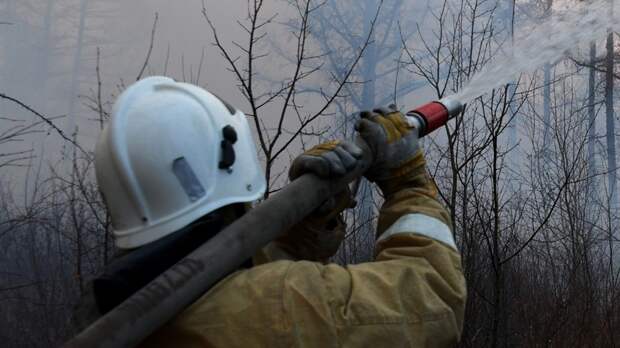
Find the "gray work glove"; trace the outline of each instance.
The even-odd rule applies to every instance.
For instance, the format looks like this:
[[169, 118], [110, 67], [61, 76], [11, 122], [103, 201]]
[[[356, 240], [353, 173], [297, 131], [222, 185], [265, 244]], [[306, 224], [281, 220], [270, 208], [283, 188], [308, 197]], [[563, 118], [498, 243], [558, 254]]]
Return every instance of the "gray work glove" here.
[[[274, 244], [297, 260], [304, 260], [324, 262], [336, 253], [345, 236], [346, 226], [341, 214], [345, 209], [353, 207], [355, 203], [349, 189], [345, 190], [331, 198], [312, 214], [288, 231], [284, 236], [277, 239]], [[288, 175], [292, 181], [305, 173], [313, 173], [318, 176], [325, 179], [339, 178], [355, 168], [362, 156], [362, 149], [352, 142], [346, 141], [332, 141], [315, 147], [296, 158], [292, 164]]]
[[313, 173], [321, 178], [326, 179], [339, 178], [356, 167], [358, 160], [362, 158], [362, 149], [354, 143], [349, 141], [331, 141], [316, 146], [296, 158], [291, 165], [289, 172], [289, 177], [291, 181], [306, 173]]
[[367, 179], [380, 184], [407, 174], [409, 165], [420, 151], [418, 130], [409, 122], [407, 118], [392, 105], [388, 108], [376, 109], [372, 112], [364, 111], [360, 113], [360, 120], [356, 123], [355, 128], [371, 150], [373, 154], [374, 162], [365, 175]]

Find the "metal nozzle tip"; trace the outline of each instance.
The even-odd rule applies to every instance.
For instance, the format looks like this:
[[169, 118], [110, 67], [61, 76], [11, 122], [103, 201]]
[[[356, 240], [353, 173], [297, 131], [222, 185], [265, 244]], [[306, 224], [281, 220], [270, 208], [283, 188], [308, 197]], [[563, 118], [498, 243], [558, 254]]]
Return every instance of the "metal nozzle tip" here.
[[462, 112], [464, 107], [462, 103], [455, 99], [450, 98], [448, 97], [449, 98], [444, 98], [438, 101], [440, 103], [445, 106], [448, 111], [449, 117], [450, 118], [456, 117], [458, 115]]

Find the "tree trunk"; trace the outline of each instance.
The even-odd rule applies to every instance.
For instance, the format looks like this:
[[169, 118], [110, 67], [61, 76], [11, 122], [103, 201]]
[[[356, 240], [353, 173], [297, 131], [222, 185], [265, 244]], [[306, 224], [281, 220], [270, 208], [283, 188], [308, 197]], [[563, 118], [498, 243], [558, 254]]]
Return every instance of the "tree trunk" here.
[[[357, 222], [365, 226], [358, 230], [354, 243], [356, 246], [359, 242], [362, 246], [367, 240], [374, 240], [374, 235], [375, 229], [371, 219], [375, 214], [373, 191], [374, 185], [365, 180], [362, 180], [359, 190], [358, 204], [356, 208]], [[367, 49], [365, 54], [362, 58], [361, 65], [363, 79], [364, 83], [361, 98], [362, 105], [360, 105], [362, 110], [372, 110], [375, 106], [376, 100], [381, 98], [377, 98], [376, 83], [377, 57], [378, 59], [377, 45], [373, 38]], [[372, 253], [365, 245], [361, 250], [369, 251], [361, 254], [356, 253], [355, 262], [368, 261], [372, 258]], [[365, 18], [373, 18], [376, 8], [369, 2], [365, 2]], [[365, 21], [364, 28], [366, 34], [373, 29], [370, 22]]]
[[[510, 149], [516, 146], [518, 142], [518, 130], [517, 132], [518, 122], [517, 117], [518, 117], [514, 103], [510, 103], [510, 121], [508, 126], [509, 130], [508, 135], [508, 144]], [[511, 0], [506, 9], [505, 20], [510, 22], [507, 23], [508, 35], [510, 36], [511, 46], [514, 44], [514, 30], [515, 8], [515, 0]], [[518, 151], [513, 151], [511, 155], [512, 160], [510, 161], [511, 167], [517, 170], [519, 166], [519, 159], [515, 157], [518, 155]], [[511, 98], [516, 92], [517, 88], [517, 84], [515, 81], [511, 81], [509, 85], [508, 92]]]
[[[550, 62], [544, 64], [544, 75], [543, 98], [543, 147], [542, 151], [544, 163], [547, 163], [549, 158], [549, 150], [551, 119], [551, 80], [552, 66]], [[553, 5], [553, 0], [547, 0], [547, 9], [545, 15], [545, 19], [550, 19], [553, 13], [552, 7]]]
[[[614, 239], [620, 237], [620, 233], [617, 229], [618, 224], [616, 215], [618, 211], [618, 202], [616, 185], [617, 181], [617, 174], [615, 130], [614, 95], [614, 32], [610, 27], [606, 45], [605, 80], [606, 134], [607, 155], [609, 198], [609, 242], [609, 267], [609, 276], [612, 280], [616, 273], [616, 269], [620, 264], [620, 257], [617, 256], [616, 252], [618, 248]], [[613, 328], [615, 325], [614, 315], [608, 315], [608, 327], [610, 331], [612, 342], [615, 346]], [[615, 308], [615, 300], [613, 296], [609, 296], [609, 308]], [[614, 0], [609, 0], [610, 8], [610, 15], [613, 16], [614, 4]], [[613, 284], [609, 290], [614, 288]]]
[[[13, 24], [10, 26], [3, 26], [4, 29], [2, 33], [5, 41], [3, 43], [4, 47], [2, 53], [4, 57], [3, 62], [3, 86], [8, 91], [6, 92], [15, 93], [15, 75], [17, 70], [18, 54], [18, 47], [17, 43], [20, 26], [16, 17], [16, 5], [14, 0], [7, 0], [5, 5], [4, 16], [6, 21]], [[8, 113], [7, 107], [6, 103], [0, 103], [1, 107], [0, 111], [4, 114]]]
[[[364, 84], [363, 85], [362, 99], [361, 102], [362, 109], [367, 110], [376, 107], [375, 103], [376, 95], [376, 80], [377, 58], [377, 45], [375, 42], [375, 35], [372, 37], [371, 42], [368, 46], [365, 54], [362, 58], [361, 66], [362, 70]], [[365, 18], [373, 18], [374, 14], [373, 6], [366, 2]], [[369, 33], [372, 29], [371, 22], [365, 21], [364, 28], [364, 33]]]
[[548, 156], [548, 150], [550, 133], [551, 119], [551, 73], [552, 67], [550, 63], [546, 63], [544, 66], [544, 77], [543, 100], [543, 125], [544, 129], [543, 138], [543, 152], [546, 160]]
[[80, 11], [80, 17], [73, 65], [72, 78], [69, 100], [69, 112], [67, 122], [67, 131], [71, 134], [75, 133], [76, 121], [76, 111], [77, 99], [79, 92], [79, 80], [81, 68], [81, 62], [83, 50], [86, 16], [88, 0], [81, 0]]
[[588, 137], [588, 176], [590, 184], [589, 190], [591, 197], [596, 191], [596, 189], [593, 182], [594, 178], [596, 162], [595, 154], [596, 132], [596, 110], [595, 106], [596, 98], [595, 100], [596, 88], [596, 43], [592, 42], [590, 46], [590, 62], [591, 66], [589, 70], [588, 101], [588, 127], [587, 131]]
[[50, 58], [52, 54], [51, 49], [52, 32], [54, 0], [48, 0], [45, 13], [43, 31], [41, 41], [42, 41], [40, 55], [39, 70], [36, 77], [40, 84], [37, 88], [40, 88], [39, 108], [43, 110], [47, 110], [47, 89], [49, 77]]
[[614, 38], [613, 33], [610, 33], [607, 39], [606, 79], [605, 95], [606, 105], [606, 131], [608, 168], [609, 172], [608, 179], [610, 203], [613, 212], [618, 208], [617, 204], [616, 183], [617, 176], [616, 167], [617, 167], [616, 160], [615, 122], [614, 103]]
[[504, 305], [504, 277], [501, 252], [500, 217], [500, 193], [499, 182], [500, 170], [499, 166], [500, 156], [500, 152], [498, 140], [498, 135], [494, 124], [493, 132], [492, 149], [493, 153], [492, 172], [492, 204], [493, 214], [492, 259], [494, 272], [493, 291], [493, 309], [492, 332], [492, 347], [503, 347], [505, 344], [506, 315]]

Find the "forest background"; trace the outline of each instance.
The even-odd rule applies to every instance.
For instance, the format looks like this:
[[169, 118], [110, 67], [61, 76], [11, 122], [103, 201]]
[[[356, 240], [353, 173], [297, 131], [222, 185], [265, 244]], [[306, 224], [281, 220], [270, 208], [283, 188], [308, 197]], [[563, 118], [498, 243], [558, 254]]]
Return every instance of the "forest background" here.
[[[287, 165], [300, 151], [327, 139], [352, 137], [357, 111], [392, 103], [404, 110], [460, 91], [477, 72], [501, 55], [535, 27], [583, 2], [551, 0], [268, 0], [190, 1], [138, 0], [3, 0], [0, 5], [0, 290], [0, 339], [9, 347], [54, 347], [76, 333], [69, 317], [87, 284], [115, 255], [108, 216], [97, 190], [93, 167], [93, 150], [98, 134], [109, 118], [114, 99], [125, 87], [143, 76], [164, 75], [205, 87], [244, 111], [254, 128], [257, 146], [270, 185], [267, 196], [286, 184]], [[620, 346], [620, 243], [616, 139], [618, 135], [620, 36], [611, 30], [606, 37], [577, 44], [562, 58], [535, 68], [469, 102], [460, 118], [424, 141], [430, 172], [440, 188], [441, 201], [450, 209], [468, 283], [469, 295], [462, 346]], [[333, 261], [343, 264], [366, 262], [373, 256], [375, 218], [382, 199], [372, 186], [364, 184], [358, 195], [359, 206], [347, 213], [348, 230], [345, 242]], [[608, 1], [610, 15], [618, 14], [617, 1]]]

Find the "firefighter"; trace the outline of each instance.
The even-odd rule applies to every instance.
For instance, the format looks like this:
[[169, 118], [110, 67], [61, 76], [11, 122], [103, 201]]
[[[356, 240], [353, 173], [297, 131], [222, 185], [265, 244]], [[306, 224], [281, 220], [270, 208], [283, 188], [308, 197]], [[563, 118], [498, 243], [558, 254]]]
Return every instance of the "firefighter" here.
[[[437, 200], [437, 188], [427, 173], [417, 134], [404, 115], [393, 109], [379, 109], [372, 112], [362, 112], [355, 128], [364, 142], [334, 141], [319, 145], [296, 158], [291, 165], [289, 175], [291, 180], [310, 172], [327, 179], [341, 177], [356, 166], [366, 145], [375, 160], [365, 177], [378, 186], [385, 200], [381, 207], [376, 234], [376, 255], [373, 262], [346, 266], [326, 263], [336, 253], [346, 233], [342, 212], [352, 206], [351, 192], [346, 191], [337, 195], [304, 221], [262, 250], [242, 267], [222, 280], [193, 304], [143, 342], [143, 346], [166, 347], [351, 347], [453, 346], [458, 342], [463, 324], [466, 291], [459, 252], [455, 243], [449, 214]], [[92, 289], [98, 315], [107, 312], [246, 212], [252, 203], [265, 195], [266, 185], [246, 115], [216, 96], [196, 86], [161, 77], [151, 77], [135, 83], [118, 98], [110, 123], [104, 130], [96, 147], [95, 163], [98, 185], [109, 210], [116, 245], [124, 254], [110, 265], [93, 283]]]

